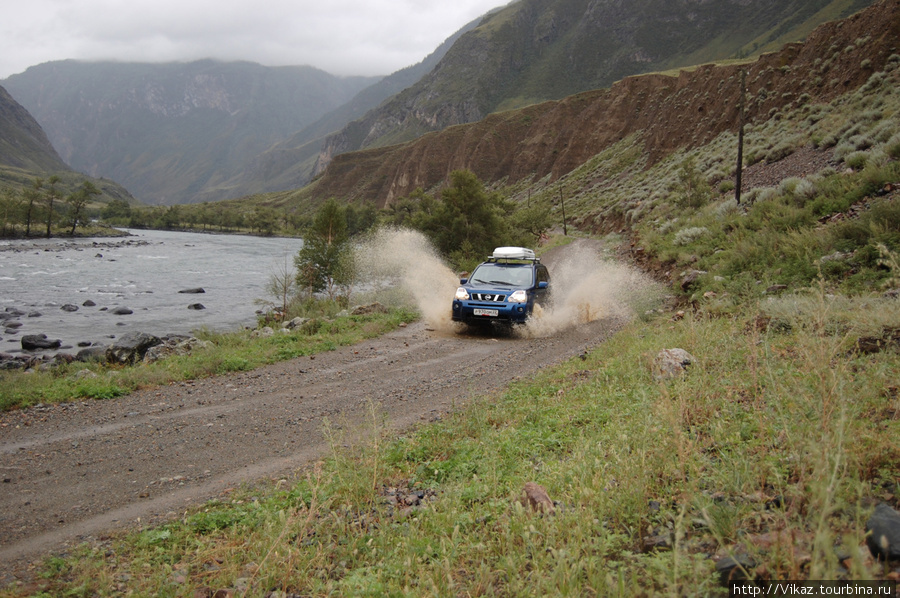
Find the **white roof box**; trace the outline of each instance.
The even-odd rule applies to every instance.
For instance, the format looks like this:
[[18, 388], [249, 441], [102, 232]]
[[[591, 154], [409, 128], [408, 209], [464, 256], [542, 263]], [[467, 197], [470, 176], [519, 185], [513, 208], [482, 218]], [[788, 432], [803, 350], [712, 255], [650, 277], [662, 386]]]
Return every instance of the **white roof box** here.
[[496, 247], [491, 257], [498, 259], [513, 259], [536, 260], [534, 250], [520, 247]]

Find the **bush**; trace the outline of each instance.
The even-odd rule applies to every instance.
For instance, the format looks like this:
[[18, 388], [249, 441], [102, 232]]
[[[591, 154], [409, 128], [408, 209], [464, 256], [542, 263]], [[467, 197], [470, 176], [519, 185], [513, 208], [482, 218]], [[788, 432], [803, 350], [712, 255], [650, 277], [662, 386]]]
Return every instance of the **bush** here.
[[705, 227], [692, 227], [688, 228], [682, 229], [676, 233], [672, 243], [676, 246], [685, 246], [708, 234], [709, 230]]

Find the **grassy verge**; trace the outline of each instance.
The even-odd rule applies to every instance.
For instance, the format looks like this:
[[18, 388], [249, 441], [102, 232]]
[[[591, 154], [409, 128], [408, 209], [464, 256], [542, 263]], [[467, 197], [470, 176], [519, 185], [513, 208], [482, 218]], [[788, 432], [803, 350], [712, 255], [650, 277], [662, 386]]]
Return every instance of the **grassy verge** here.
[[[871, 313], [898, 320], [900, 308], [895, 300], [833, 298], [819, 289], [766, 303], [726, 317], [637, 322], [591, 353], [529, 379], [402, 438], [382, 436], [375, 442], [347, 451], [335, 431], [333, 454], [292, 485], [236, 492], [229, 501], [209, 504], [168, 525], [117, 538], [104, 545], [84, 545], [65, 558], [47, 561], [43, 595], [102, 596], [120, 595], [196, 596], [196, 591], [228, 589], [242, 596], [651, 595], [725, 595], [713, 565], [720, 557], [742, 555], [752, 572], [780, 579], [881, 578], [886, 572], [864, 549], [865, 520], [874, 501], [892, 499], [900, 489], [900, 403], [896, 379], [900, 356], [895, 350], [864, 355], [854, 350], [856, 338], [872, 330]], [[656, 381], [650, 367], [658, 350], [674, 347], [687, 349], [696, 359], [683, 378]], [[557, 503], [553, 515], [534, 514], [519, 501], [527, 481], [540, 482]], [[371, 426], [380, 427], [376, 405]]]
[[275, 362], [332, 350], [383, 334], [395, 328], [402, 322], [414, 321], [418, 315], [408, 310], [395, 310], [390, 313], [340, 317], [332, 319], [313, 319], [290, 334], [277, 333], [270, 337], [255, 337], [247, 330], [230, 333], [197, 333], [198, 337], [211, 342], [211, 346], [183, 356], [174, 356], [151, 364], [141, 363], [133, 366], [115, 367], [102, 364], [74, 363], [60, 366], [47, 371], [24, 372], [16, 371], [0, 372], [0, 410], [25, 407], [39, 403], [51, 403], [88, 398], [107, 399], [123, 395], [140, 388], [250, 369]]

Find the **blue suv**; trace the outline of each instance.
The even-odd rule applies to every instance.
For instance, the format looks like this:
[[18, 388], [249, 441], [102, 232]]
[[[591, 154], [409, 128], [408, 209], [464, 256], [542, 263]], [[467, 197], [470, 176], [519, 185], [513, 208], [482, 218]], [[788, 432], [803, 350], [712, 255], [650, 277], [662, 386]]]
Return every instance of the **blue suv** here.
[[452, 320], [471, 324], [496, 322], [507, 323], [524, 323], [531, 314], [536, 304], [546, 304], [549, 300], [549, 272], [532, 250], [519, 247], [497, 247], [489, 259], [477, 266], [468, 279], [461, 279], [452, 306]]

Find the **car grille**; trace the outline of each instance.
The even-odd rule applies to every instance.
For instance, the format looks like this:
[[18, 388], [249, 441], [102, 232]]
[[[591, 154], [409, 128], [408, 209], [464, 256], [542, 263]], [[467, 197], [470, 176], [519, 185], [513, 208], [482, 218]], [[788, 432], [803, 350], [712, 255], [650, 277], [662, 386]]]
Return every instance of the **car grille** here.
[[502, 294], [484, 293], [475, 293], [471, 295], [473, 299], [478, 301], [493, 302], [502, 302], [506, 300], [506, 296]]

